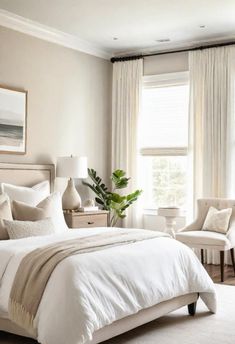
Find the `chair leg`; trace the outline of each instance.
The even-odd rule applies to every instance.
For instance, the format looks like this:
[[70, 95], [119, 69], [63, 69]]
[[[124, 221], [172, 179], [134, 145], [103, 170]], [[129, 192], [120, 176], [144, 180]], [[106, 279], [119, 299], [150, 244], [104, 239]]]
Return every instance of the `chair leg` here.
[[220, 251], [220, 262], [221, 276], [221, 282], [224, 282], [224, 251]]
[[205, 250], [201, 249], [201, 262], [203, 266], [204, 264], [204, 251]]
[[231, 259], [234, 271], [234, 275], [235, 273], [235, 266], [234, 253], [234, 249], [232, 249], [234, 248], [230, 249]]

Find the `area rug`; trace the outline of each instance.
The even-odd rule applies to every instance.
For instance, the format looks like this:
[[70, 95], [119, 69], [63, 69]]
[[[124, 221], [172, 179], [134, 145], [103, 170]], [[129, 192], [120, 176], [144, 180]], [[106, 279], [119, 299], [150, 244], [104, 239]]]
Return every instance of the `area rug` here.
[[201, 300], [198, 302], [196, 315], [193, 317], [188, 316], [186, 306], [170, 314], [113, 339], [105, 342], [105, 344], [189, 344], [235, 344], [235, 286], [220, 285], [216, 284], [218, 303], [218, 309], [217, 314], [211, 314]]
[[[218, 300], [218, 310], [217, 314], [211, 314], [200, 299], [198, 303], [196, 316], [192, 317], [188, 316], [187, 308], [185, 307], [159, 319], [105, 342], [104, 344], [235, 344], [235, 286], [218, 285], [216, 285]], [[31, 340], [26, 339], [11, 335], [0, 333], [0, 344], [36, 344], [36, 342]]]

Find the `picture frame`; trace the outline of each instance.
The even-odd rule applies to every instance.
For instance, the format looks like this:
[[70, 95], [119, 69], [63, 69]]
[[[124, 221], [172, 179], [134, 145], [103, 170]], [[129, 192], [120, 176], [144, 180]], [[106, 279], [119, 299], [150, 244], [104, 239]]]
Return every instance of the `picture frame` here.
[[0, 84], [0, 153], [7, 154], [26, 154], [27, 128], [27, 99], [28, 93], [26, 90], [12, 87], [5, 86]]

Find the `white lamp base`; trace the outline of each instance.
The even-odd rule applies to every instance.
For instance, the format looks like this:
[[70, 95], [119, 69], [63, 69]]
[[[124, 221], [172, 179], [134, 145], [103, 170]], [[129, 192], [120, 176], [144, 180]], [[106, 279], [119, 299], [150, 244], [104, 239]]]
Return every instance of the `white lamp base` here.
[[74, 182], [72, 178], [71, 177], [68, 181], [68, 183], [66, 188], [62, 197], [62, 204], [63, 210], [76, 210], [81, 207], [81, 198], [75, 187]]

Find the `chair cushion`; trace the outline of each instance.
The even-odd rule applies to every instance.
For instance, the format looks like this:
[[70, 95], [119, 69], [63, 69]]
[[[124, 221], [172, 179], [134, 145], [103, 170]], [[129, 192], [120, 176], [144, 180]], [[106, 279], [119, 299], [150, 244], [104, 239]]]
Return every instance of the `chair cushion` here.
[[177, 240], [191, 247], [198, 248], [208, 248], [222, 250], [227, 250], [231, 248], [231, 246], [230, 242], [224, 234], [216, 233], [217, 232], [204, 231], [200, 230], [198, 231], [194, 231], [182, 232], [176, 233], [176, 240]]

